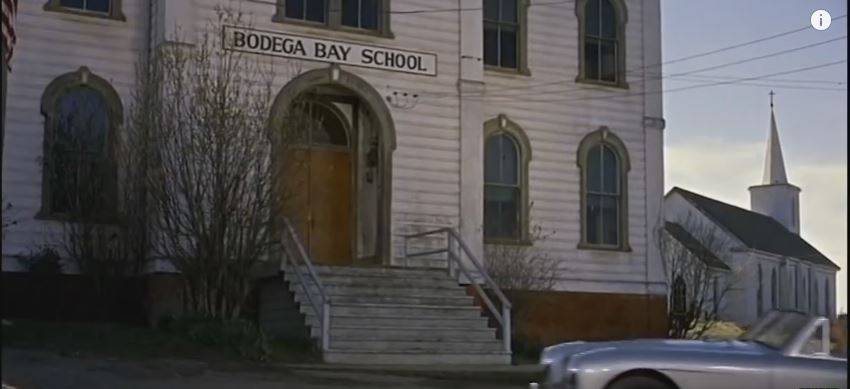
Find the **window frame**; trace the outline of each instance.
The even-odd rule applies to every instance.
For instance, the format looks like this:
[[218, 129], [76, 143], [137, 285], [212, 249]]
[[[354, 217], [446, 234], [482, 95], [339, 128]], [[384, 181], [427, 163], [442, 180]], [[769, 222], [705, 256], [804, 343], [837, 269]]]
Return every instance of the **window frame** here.
[[489, 71], [507, 74], [530, 76], [531, 74], [528, 64], [528, 12], [530, 0], [516, 0], [517, 4], [517, 9], [516, 14], [517, 20], [515, 24], [517, 37], [516, 48], [517, 56], [516, 60], [517, 64], [516, 68], [503, 67], [498, 65], [490, 65], [485, 62], [484, 57], [486, 50], [483, 34], [487, 23], [496, 23], [497, 25], [506, 24], [508, 22], [496, 21], [489, 21], [483, 17], [483, 5], [482, 8], [482, 53], [481, 61], [485, 71]]
[[343, 25], [342, 20], [342, 0], [324, 0], [326, 4], [326, 15], [324, 23], [315, 22], [302, 19], [292, 18], [286, 17], [286, 0], [277, 0], [275, 12], [272, 18], [272, 22], [331, 30], [393, 39], [394, 35], [391, 29], [391, 0], [377, 0], [379, 14], [377, 18], [378, 25], [378, 29], [368, 29]]
[[[630, 169], [630, 158], [626, 147], [622, 140], [605, 126], [601, 126], [600, 128], [586, 135], [580, 143], [576, 154], [577, 158], [576, 162], [579, 169], [580, 179], [580, 240], [576, 248], [584, 250], [600, 250], [630, 252], [628, 222], [629, 224], [628, 199], [628, 173]], [[587, 180], [587, 159], [589, 151], [600, 144], [606, 145], [616, 153], [620, 164], [619, 169], [619, 198], [618, 229], [619, 239], [616, 245], [593, 243], [588, 242], [587, 224], [588, 220], [586, 207], [588, 195]]]
[[110, 7], [109, 12], [104, 12], [90, 11], [61, 5], [61, 0], [48, 0], [43, 7], [43, 11], [64, 13], [91, 17], [95, 17], [120, 21], [126, 21], [126, 18], [123, 12], [122, 0], [109, 0]]
[[585, 46], [586, 36], [585, 32], [586, 18], [586, 5], [588, 1], [599, 1], [597, 0], [577, 0], [575, 3], [575, 12], [578, 22], [578, 73], [575, 79], [575, 83], [581, 83], [611, 87], [623, 89], [629, 89], [629, 85], [626, 79], [626, 50], [625, 27], [628, 20], [628, 13], [627, 8], [622, 0], [609, 0], [613, 6], [616, 20], [616, 59], [615, 63], [616, 69], [615, 74], [617, 79], [613, 82], [590, 78], [586, 77]]
[[[482, 146], [482, 152], [486, 152], [485, 148], [487, 140], [493, 136], [505, 134], [512, 138], [517, 146], [518, 158], [518, 177], [519, 201], [518, 210], [519, 214], [518, 221], [519, 236], [515, 239], [505, 238], [487, 237], [482, 230], [483, 243], [490, 244], [531, 245], [529, 226], [529, 212], [530, 208], [529, 193], [529, 165], [533, 154], [529, 140], [524, 131], [519, 125], [508, 118], [503, 114], [484, 122], [484, 134]], [[482, 153], [482, 207], [484, 207], [486, 182], [484, 176], [486, 160]], [[482, 213], [482, 225], [483, 223], [483, 211]]]
[[[111, 195], [116, 197], [111, 199], [110, 212], [103, 217], [84, 221], [89, 222], [102, 222], [108, 224], [116, 222], [121, 208], [118, 184], [118, 165], [115, 153], [119, 142], [118, 136], [123, 120], [123, 107], [120, 97], [108, 81], [90, 72], [88, 68], [84, 66], [75, 71], [59, 76], [49, 83], [42, 96], [41, 103], [41, 112], [44, 117], [44, 128], [42, 146], [42, 160], [48, 157], [52, 144], [57, 124], [57, 105], [64, 94], [78, 87], [86, 87], [92, 89], [100, 94], [107, 106], [108, 126], [106, 135], [105, 156], [109, 170]], [[62, 212], [56, 212], [51, 209], [52, 199], [51, 181], [49, 169], [42, 167], [42, 186], [41, 207], [36, 215], [36, 219], [66, 221], [82, 221], [66, 213]]]

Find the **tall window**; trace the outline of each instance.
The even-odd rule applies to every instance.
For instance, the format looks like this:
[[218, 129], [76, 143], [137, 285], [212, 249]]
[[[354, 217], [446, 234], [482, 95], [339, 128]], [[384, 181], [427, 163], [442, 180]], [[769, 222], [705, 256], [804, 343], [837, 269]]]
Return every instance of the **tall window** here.
[[582, 240], [579, 246], [628, 250], [627, 240], [626, 181], [625, 176], [629, 166], [624, 144], [605, 127], [588, 135], [581, 143], [579, 150], [579, 161], [582, 177]]
[[763, 313], [763, 271], [762, 266], [759, 262], [757, 269], [758, 274], [757, 295], [757, 315], [760, 317]]
[[285, 14], [286, 18], [302, 20], [320, 23], [325, 23], [327, 19], [328, 0], [285, 0]]
[[515, 124], [502, 115], [497, 118], [490, 120], [485, 124], [484, 167], [484, 238], [491, 242], [519, 242], [527, 239], [527, 203], [528, 163], [530, 159], [530, 146], [524, 132]]
[[122, 0], [50, 0], [44, 5], [44, 9], [48, 11], [66, 12], [107, 18], [121, 20], [126, 20], [121, 10], [121, 4]]
[[378, 0], [342, 0], [342, 24], [345, 26], [373, 30], [378, 29], [379, 15], [379, 7], [380, 5]]
[[714, 277], [712, 281], [712, 291], [713, 297], [712, 295], [713, 301], [713, 313], [716, 317], [718, 313], [720, 301], [719, 297], [719, 293], [718, 278]]
[[673, 314], [684, 314], [686, 310], [687, 300], [687, 292], [686, 285], [684, 279], [680, 276], [676, 276], [673, 283], [672, 288], [672, 298], [671, 305]]
[[794, 304], [794, 308], [797, 309], [799, 308], [799, 271], [798, 266], [794, 268], [793, 278]]
[[812, 311], [816, 314], [820, 314], [821, 312], [820, 313], [819, 294], [820, 290], [819, 285], [819, 283], [816, 278], [814, 281], [812, 294], [813, 296], [813, 305]]
[[777, 272], [775, 268], [773, 268], [771, 276], [771, 297], [772, 309], [779, 309], [779, 295], [777, 281]]
[[89, 73], [87, 69], [82, 68], [77, 72], [68, 74], [58, 78], [49, 85], [42, 100], [42, 108], [46, 121], [43, 161], [43, 194], [41, 216], [69, 219], [102, 219], [114, 216], [117, 205], [116, 167], [112, 153], [114, 138], [114, 129], [121, 121], [121, 110], [117, 95], [107, 82]]
[[579, 17], [581, 43], [580, 74], [579, 81], [601, 82], [601, 83], [619, 86], [625, 86], [624, 73], [624, 53], [623, 32], [625, 21], [625, 9], [620, 0], [586, 0], [576, 3], [580, 8], [576, 10]]
[[274, 21], [285, 22], [305, 22], [312, 25], [317, 25], [333, 29], [344, 29], [348, 31], [380, 34], [386, 37], [392, 36], [389, 30], [389, 0], [278, 0], [277, 12], [273, 18]]
[[830, 292], [829, 281], [830, 280], [826, 279], [824, 285], [824, 315], [828, 317], [829, 317], [831, 313], [830, 304]]
[[486, 65], [505, 68], [515, 69], [519, 67], [520, 28], [518, 0], [484, 0], [484, 61]]

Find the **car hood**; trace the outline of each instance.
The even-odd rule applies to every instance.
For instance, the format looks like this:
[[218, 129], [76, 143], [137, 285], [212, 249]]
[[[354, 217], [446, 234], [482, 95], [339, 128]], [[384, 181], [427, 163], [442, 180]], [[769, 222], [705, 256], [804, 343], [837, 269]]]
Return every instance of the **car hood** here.
[[712, 353], [718, 353], [763, 354], [767, 351], [764, 347], [754, 343], [737, 341], [713, 341], [691, 340], [650, 339], [602, 342], [584, 342], [580, 341], [564, 343], [547, 347], [541, 353], [540, 364], [547, 364], [574, 355], [604, 349], [609, 352], [625, 352], [638, 351], [642, 353], [685, 353], [692, 354], [701, 352]]

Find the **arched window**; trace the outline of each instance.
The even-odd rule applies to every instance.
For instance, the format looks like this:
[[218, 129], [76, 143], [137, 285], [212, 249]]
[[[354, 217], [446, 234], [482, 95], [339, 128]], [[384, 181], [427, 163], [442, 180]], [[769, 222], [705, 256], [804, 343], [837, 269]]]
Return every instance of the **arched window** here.
[[521, 128], [501, 114], [500, 116], [485, 123], [484, 166], [484, 239], [489, 242], [519, 242], [527, 240], [528, 236], [527, 222], [528, 218], [528, 166], [531, 152], [529, 142]]
[[829, 281], [830, 280], [826, 279], [824, 285], [824, 314], [825, 316], [830, 317], [831, 313], [830, 304], [830, 292]]
[[686, 284], [684, 280], [681, 276], [677, 275], [673, 282], [672, 287], [671, 309], [674, 314], [684, 314], [686, 310], [687, 300], [687, 293]]
[[606, 126], [585, 136], [579, 146], [577, 161], [581, 171], [581, 208], [582, 233], [579, 248], [599, 248], [629, 251], [627, 224], [628, 215], [627, 208], [627, 172], [631, 168], [625, 146]]
[[812, 309], [815, 314], [821, 314], [821, 308], [819, 304], [819, 293], [820, 289], [819, 287], [819, 283], [816, 278], [814, 281], [812, 294], [813, 296], [813, 309]]
[[779, 307], [779, 295], [777, 281], [777, 270], [774, 268], [771, 275], [771, 297], [772, 309], [777, 310]]
[[579, 22], [580, 73], [577, 80], [581, 82], [590, 82], [622, 87], [627, 87], [625, 80], [625, 39], [624, 32], [627, 16], [625, 6], [621, 0], [581, 0], [576, 2], [576, 11]]
[[763, 315], [763, 272], [762, 265], [763, 264], [759, 263], [757, 269], [758, 274], [757, 295], [757, 314], [759, 317]]
[[92, 74], [85, 67], [77, 71], [59, 77], [49, 84], [42, 98], [42, 112], [45, 117], [44, 149], [43, 154], [43, 184], [42, 207], [39, 216], [75, 220], [108, 219], [114, 217], [117, 210], [117, 171], [114, 156], [117, 129], [123, 121], [120, 99], [108, 82]]

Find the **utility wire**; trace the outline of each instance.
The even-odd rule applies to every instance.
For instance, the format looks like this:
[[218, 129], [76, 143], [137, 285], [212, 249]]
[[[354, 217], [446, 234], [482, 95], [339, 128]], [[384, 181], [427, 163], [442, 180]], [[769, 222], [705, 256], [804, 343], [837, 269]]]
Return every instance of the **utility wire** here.
[[[732, 80], [699, 84], [695, 85], [663, 90], [620, 93], [611, 94], [604, 96], [596, 96], [561, 99], [536, 100], [524, 98], [518, 99], [524, 102], [540, 103], [561, 102], [614, 99], [664, 93], [671, 93], [688, 90], [709, 87], [738, 84], [747, 81], [759, 80], [765, 78], [797, 73], [837, 65], [848, 61], [844, 59], [836, 61], [805, 67], [784, 71]], [[486, 96], [482, 98], [487, 100], [503, 98], [510, 100], [514, 96]], [[473, 99], [481, 99], [480, 97], [470, 97]]]
[[[416, 14], [460, 12], [465, 11], [480, 11], [484, 9], [483, 7], [471, 7], [467, 8], [447, 8], [425, 9], [403, 10], [382, 10], [381, 14], [392, 14], [399, 15]], [[558, 1], [529, 3], [526, 7], [543, 6], [551, 6], [572, 3], [576, 0], [560, 0]], [[280, 6], [279, 2], [272, 0], [243, 0], [248, 2], [278, 6]], [[328, 9], [327, 12], [332, 13], [339, 13], [343, 10], [337, 9]]]

